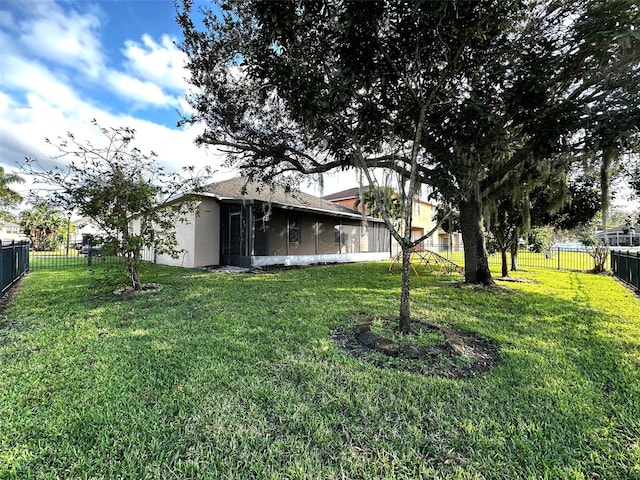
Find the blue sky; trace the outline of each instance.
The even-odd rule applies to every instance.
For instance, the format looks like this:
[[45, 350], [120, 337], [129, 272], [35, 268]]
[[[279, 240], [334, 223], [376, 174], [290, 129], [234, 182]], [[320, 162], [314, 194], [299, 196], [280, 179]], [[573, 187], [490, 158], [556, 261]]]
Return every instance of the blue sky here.
[[[46, 160], [53, 153], [44, 141], [45, 136], [52, 139], [72, 131], [77, 138], [92, 139], [97, 133], [89, 123], [95, 117], [102, 126], [127, 126], [137, 129], [137, 147], [146, 152], [157, 151], [161, 163], [175, 170], [187, 165], [202, 167], [206, 164], [218, 169], [218, 179], [234, 176], [232, 172], [221, 167], [221, 156], [213, 149], [197, 148], [193, 142], [201, 127], [178, 128], [179, 112], [187, 112], [189, 108], [184, 98], [189, 86], [186, 80], [188, 73], [184, 68], [185, 57], [174, 44], [181, 41], [181, 31], [175, 20], [175, 8], [172, 0], [0, 0], [0, 164], [11, 172], [27, 156]], [[355, 176], [344, 172], [325, 177], [326, 194], [357, 185]], [[320, 194], [319, 188], [302, 188], [311, 193]], [[197, 0], [195, 4], [211, 5], [205, 0]]]
[[[161, 163], [175, 170], [187, 165], [203, 166], [210, 165], [218, 169], [217, 179], [232, 177], [234, 172], [221, 168], [221, 156], [213, 149], [197, 148], [193, 142], [200, 127], [178, 128], [179, 112], [189, 111], [184, 98], [189, 86], [186, 80], [188, 73], [184, 68], [185, 58], [175, 44], [181, 42], [181, 31], [175, 20], [175, 8], [172, 0], [97, 0], [93, 1], [43, 0], [0, 0], [0, 164], [11, 172], [27, 156], [45, 160], [55, 153], [44, 141], [44, 137], [54, 139], [71, 131], [78, 138], [95, 139], [98, 132], [88, 123], [95, 117], [102, 126], [110, 127], [125, 126], [135, 128], [137, 145], [143, 152], [156, 151]], [[334, 188], [326, 193], [353, 186], [353, 180], [342, 177], [330, 183]], [[194, 5], [211, 5], [204, 0], [197, 0]]]
[[215, 163], [217, 156], [195, 148], [193, 141], [196, 133], [192, 130], [178, 129], [179, 112], [189, 109], [183, 97], [188, 88], [183, 55], [173, 42], [180, 41], [180, 30], [176, 23], [173, 2], [168, 0], [110, 1], [77, 1], [33, 0], [9, 1], [3, 0], [0, 5], [0, 164], [11, 169], [26, 156], [45, 157], [49, 154], [43, 140], [73, 131], [80, 138], [90, 138], [93, 133], [88, 122], [94, 117], [104, 126], [129, 126], [137, 129], [140, 148], [159, 152], [162, 162], [176, 165]]

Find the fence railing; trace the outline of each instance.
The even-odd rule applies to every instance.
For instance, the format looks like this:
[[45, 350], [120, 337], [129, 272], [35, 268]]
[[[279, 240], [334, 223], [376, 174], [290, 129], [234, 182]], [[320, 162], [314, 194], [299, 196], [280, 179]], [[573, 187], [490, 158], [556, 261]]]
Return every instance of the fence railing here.
[[30, 256], [30, 266], [31, 270], [52, 269], [74, 267], [89, 267], [95, 265], [114, 264], [118, 262], [117, 256], [111, 254], [100, 245], [93, 245], [90, 241], [86, 244], [77, 246], [78, 248], [71, 246], [62, 246], [54, 250], [35, 251], [32, 248]]
[[0, 285], [1, 289], [0, 293], [4, 293], [8, 289], [29, 270], [29, 242], [23, 241], [13, 241], [9, 243], [4, 243], [0, 242]]
[[640, 290], [640, 251], [633, 252], [629, 251], [611, 251], [611, 270], [616, 277], [625, 283], [635, 287], [636, 289]]
[[[523, 268], [529, 267], [584, 271], [593, 270], [595, 265], [593, 257], [588, 253], [586, 249], [575, 249], [554, 247], [549, 249], [542, 253], [538, 253], [523, 249], [519, 250], [517, 256], [517, 268]], [[442, 248], [437, 251], [444, 257], [461, 265], [464, 265], [464, 249], [457, 249], [453, 251]], [[498, 252], [488, 256], [489, 265], [501, 265], [501, 254]], [[511, 254], [508, 252], [507, 257], [509, 268], [511, 267]]]

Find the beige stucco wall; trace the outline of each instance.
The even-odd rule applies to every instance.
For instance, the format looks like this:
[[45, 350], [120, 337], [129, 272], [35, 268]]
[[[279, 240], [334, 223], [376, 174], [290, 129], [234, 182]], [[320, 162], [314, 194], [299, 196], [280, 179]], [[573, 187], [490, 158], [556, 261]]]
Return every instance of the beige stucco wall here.
[[216, 265], [220, 264], [220, 206], [215, 200], [206, 198], [202, 200], [199, 206], [198, 211], [197, 218], [195, 222], [194, 249], [194, 266], [197, 267]]
[[178, 242], [176, 250], [184, 250], [184, 252], [178, 254], [178, 258], [173, 258], [169, 255], [165, 254], [159, 254], [155, 255], [155, 262], [160, 264], [167, 265], [187, 267], [195, 267], [194, 247], [195, 243], [195, 213], [190, 213], [185, 216], [184, 222], [178, 222], [175, 226], [176, 237]]

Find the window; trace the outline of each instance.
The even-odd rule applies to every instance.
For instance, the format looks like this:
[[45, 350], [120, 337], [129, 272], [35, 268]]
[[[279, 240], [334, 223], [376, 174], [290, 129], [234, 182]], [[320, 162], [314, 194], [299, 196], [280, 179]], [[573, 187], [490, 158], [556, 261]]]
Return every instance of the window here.
[[300, 219], [298, 215], [288, 215], [288, 242], [298, 244], [300, 243]]
[[339, 225], [336, 225], [334, 228], [334, 241], [336, 244], [340, 244], [341, 242], [341, 230]]

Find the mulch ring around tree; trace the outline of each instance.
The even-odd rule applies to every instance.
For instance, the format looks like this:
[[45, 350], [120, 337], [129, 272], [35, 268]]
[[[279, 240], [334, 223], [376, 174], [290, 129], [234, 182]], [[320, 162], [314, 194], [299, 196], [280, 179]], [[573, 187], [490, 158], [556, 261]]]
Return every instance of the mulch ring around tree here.
[[[338, 328], [333, 333], [333, 341], [349, 355], [381, 368], [387, 368], [419, 374], [450, 378], [466, 378], [485, 373], [498, 364], [500, 360], [500, 352], [498, 346], [490, 340], [477, 334], [455, 330], [418, 319], [412, 319], [411, 323], [412, 333], [402, 335], [394, 332], [398, 324], [396, 317], [384, 317], [374, 318], [361, 312], [355, 316], [354, 328]], [[391, 335], [381, 335], [385, 332]]]

